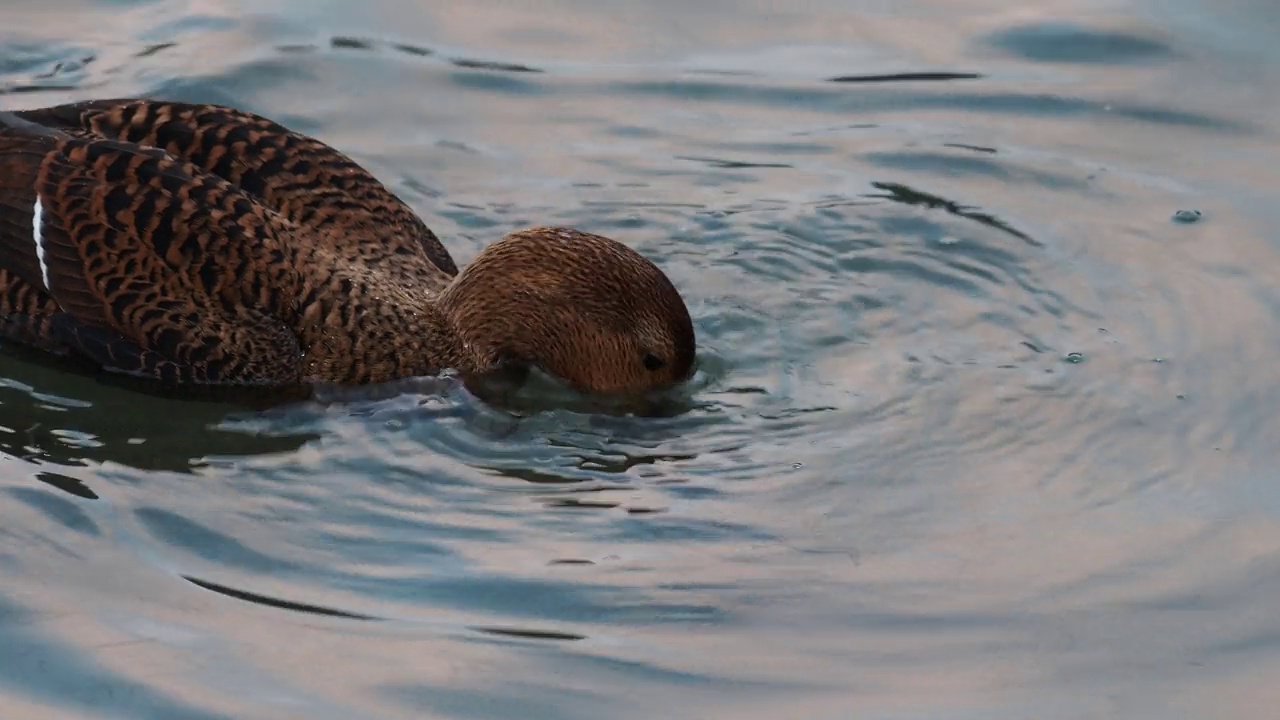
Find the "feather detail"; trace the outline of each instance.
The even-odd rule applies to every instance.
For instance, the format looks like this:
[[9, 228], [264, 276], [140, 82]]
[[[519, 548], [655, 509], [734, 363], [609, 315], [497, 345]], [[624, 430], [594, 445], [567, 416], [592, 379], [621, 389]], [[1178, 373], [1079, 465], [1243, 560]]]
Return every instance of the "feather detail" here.
[[221, 106], [126, 99], [108, 99], [19, 112], [20, 117], [45, 125], [161, 149], [231, 183], [295, 224], [313, 229], [337, 252], [357, 251], [364, 264], [422, 274], [424, 268], [415, 261], [430, 263], [450, 276], [457, 275], [457, 265], [435, 235], [408, 206], [353, 160], [317, 139], [291, 131], [263, 117]]
[[300, 381], [301, 351], [287, 324], [300, 281], [289, 259], [292, 225], [257, 204], [232, 184], [156, 149], [116, 141], [33, 130], [29, 125], [0, 116], [0, 157], [5, 172], [0, 184], [0, 245], [6, 253], [0, 263], [28, 288], [43, 290], [57, 310], [46, 317], [47, 342], [76, 351], [109, 369], [188, 383], [284, 383]]

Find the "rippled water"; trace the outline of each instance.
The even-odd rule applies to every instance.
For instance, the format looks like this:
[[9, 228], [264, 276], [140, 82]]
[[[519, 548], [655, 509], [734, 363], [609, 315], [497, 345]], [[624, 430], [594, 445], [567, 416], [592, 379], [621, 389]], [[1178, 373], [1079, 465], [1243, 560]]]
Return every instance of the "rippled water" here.
[[657, 259], [687, 295], [702, 345], [693, 410], [670, 418], [632, 418], [553, 409], [522, 418], [484, 407], [448, 382], [417, 382], [400, 395], [259, 411], [157, 398], [69, 373], [18, 351], [0, 359], [0, 683], [5, 718], [777, 718], [1272, 718], [1280, 669], [1280, 497], [1274, 482], [1280, 303], [1280, 144], [1280, 8], [1262, 0], [1060, 0], [1023, 5], [985, 0], [782, 3], [407, 2], [13, 0], [0, 13], [0, 101], [6, 109], [125, 94], [232, 103], [316, 134], [358, 158], [421, 212], [462, 263], [509, 229], [555, 221], [613, 235]]

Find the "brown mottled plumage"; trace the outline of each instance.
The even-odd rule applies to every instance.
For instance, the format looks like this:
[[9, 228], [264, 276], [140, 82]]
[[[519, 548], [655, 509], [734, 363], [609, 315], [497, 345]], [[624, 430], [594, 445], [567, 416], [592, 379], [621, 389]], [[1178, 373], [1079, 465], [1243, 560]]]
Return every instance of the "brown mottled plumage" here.
[[352, 160], [320, 142], [253, 115], [224, 107], [121, 98], [0, 114], [0, 338], [90, 360], [103, 368], [179, 384], [286, 386], [311, 383], [366, 384], [456, 369], [470, 380], [536, 366], [587, 393], [634, 394], [675, 384], [691, 374], [696, 346], [692, 324], [681, 297], [662, 271], [636, 252], [610, 239], [566, 228], [535, 228], [510, 234], [484, 251], [461, 274], [440, 241], [408, 207]]

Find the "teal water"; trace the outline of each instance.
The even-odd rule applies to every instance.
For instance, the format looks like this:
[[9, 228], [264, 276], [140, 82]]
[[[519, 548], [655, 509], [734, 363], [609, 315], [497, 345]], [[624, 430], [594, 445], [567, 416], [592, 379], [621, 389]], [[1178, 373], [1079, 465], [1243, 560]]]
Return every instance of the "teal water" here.
[[557, 222], [616, 236], [659, 261], [686, 295], [703, 346], [692, 410], [671, 418], [615, 417], [556, 409], [521, 418], [484, 407], [446, 382], [417, 382], [398, 395], [248, 412], [227, 406], [160, 399], [80, 377], [18, 352], [0, 356], [0, 699], [4, 719], [51, 718], [753, 718], [1016, 719], [1273, 717], [1280, 657], [1280, 493], [1275, 489], [1280, 289], [1280, 6], [1261, 0], [1061, 0], [1023, 5], [992, 0], [736, 2], [540, 2], [11, 0], [0, 11], [0, 103], [6, 109], [131, 94], [232, 104], [317, 135], [363, 162], [417, 209], [463, 263], [507, 230]]

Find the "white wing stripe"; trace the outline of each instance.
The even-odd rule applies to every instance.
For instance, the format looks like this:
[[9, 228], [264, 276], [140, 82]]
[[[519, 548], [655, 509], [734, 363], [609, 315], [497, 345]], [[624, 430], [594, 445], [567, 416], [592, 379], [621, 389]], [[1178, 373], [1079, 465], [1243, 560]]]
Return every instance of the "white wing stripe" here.
[[41, 229], [43, 221], [43, 209], [42, 202], [38, 194], [37, 196], [33, 212], [33, 236], [36, 256], [40, 266], [43, 283], [46, 290], [50, 290], [49, 268], [44, 259], [45, 251]]

